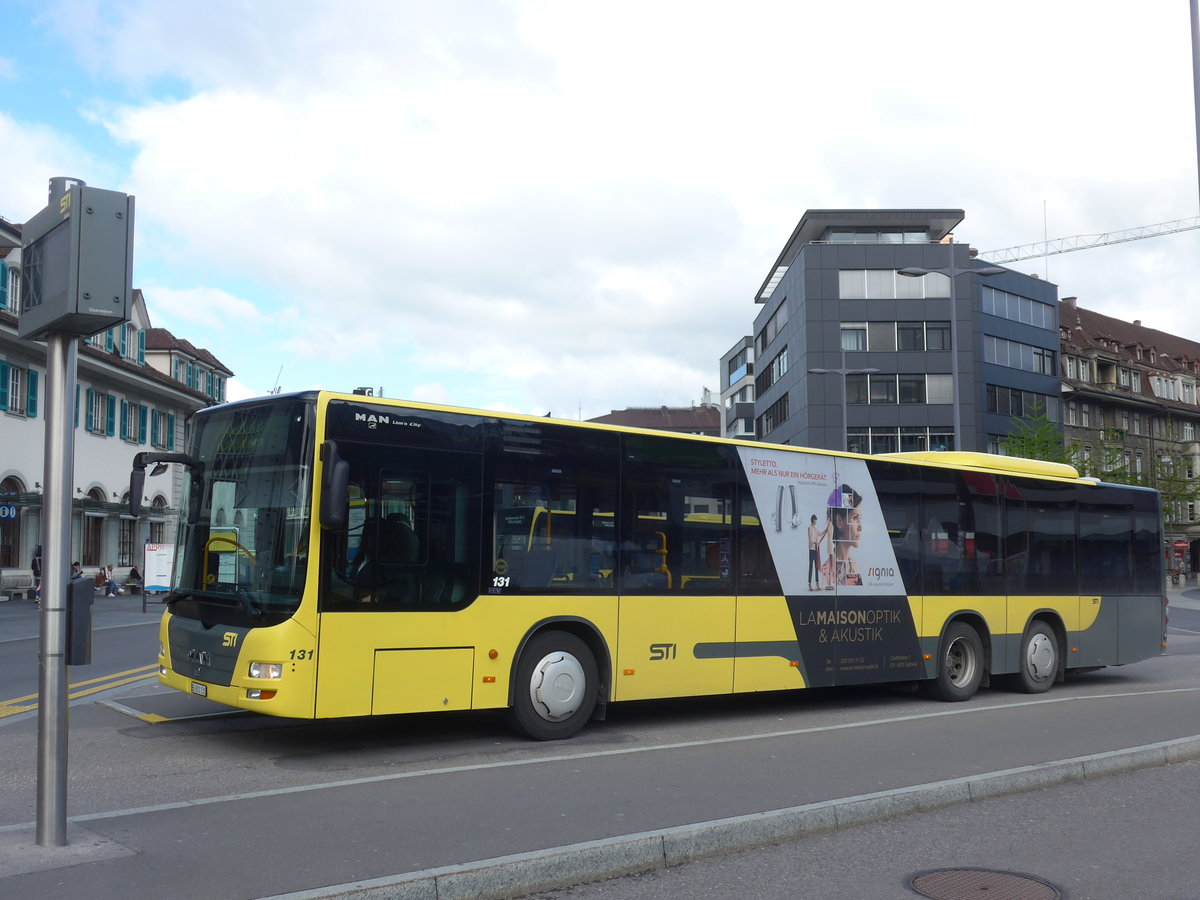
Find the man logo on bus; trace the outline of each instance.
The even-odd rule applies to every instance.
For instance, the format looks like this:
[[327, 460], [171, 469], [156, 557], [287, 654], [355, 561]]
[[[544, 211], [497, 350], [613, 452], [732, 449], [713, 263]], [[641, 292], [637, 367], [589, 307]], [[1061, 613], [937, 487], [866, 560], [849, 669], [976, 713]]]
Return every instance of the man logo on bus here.
[[369, 413], [361, 413], [355, 412], [355, 422], [366, 422], [369, 429], [375, 429], [380, 425], [392, 425], [400, 427], [421, 428], [423, 423], [418, 421], [402, 419], [393, 420], [390, 416], [381, 414]]

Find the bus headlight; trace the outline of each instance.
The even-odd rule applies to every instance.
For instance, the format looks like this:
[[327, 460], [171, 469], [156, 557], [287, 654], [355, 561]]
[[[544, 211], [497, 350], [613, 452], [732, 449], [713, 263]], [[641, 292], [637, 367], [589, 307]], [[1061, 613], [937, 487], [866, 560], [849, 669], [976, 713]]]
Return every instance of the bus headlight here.
[[276, 663], [269, 663], [251, 662], [249, 666], [249, 674], [251, 678], [260, 679], [280, 679], [282, 676], [283, 665]]

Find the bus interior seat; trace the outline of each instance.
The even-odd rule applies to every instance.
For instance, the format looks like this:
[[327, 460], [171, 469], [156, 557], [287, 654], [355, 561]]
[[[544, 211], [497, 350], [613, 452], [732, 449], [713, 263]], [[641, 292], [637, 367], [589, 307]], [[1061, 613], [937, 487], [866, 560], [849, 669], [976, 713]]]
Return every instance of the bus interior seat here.
[[411, 564], [419, 561], [421, 557], [420, 538], [412, 526], [407, 516], [401, 513], [391, 513], [383, 520], [380, 538], [382, 557], [385, 562], [399, 564]]
[[557, 560], [555, 552], [549, 549], [534, 549], [518, 553], [507, 559], [508, 571], [514, 586], [528, 588], [549, 587], [557, 568]]

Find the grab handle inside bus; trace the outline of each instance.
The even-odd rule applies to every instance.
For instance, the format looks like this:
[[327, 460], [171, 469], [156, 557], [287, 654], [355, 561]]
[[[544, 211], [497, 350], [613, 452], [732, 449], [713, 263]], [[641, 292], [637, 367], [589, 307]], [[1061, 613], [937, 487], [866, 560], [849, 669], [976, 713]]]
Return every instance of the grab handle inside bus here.
[[335, 441], [327, 440], [321, 446], [322, 473], [319, 518], [321, 527], [328, 530], [340, 530], [345, 528], [348, 519], [347, 506], [347, 491], [349, 483], [349, 463], [341, 458]]

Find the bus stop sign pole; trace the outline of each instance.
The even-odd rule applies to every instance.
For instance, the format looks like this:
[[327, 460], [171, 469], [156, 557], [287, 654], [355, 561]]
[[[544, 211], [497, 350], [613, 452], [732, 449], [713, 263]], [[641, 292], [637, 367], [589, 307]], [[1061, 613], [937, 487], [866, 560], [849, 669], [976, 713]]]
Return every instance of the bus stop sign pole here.
[[[67, 843], [66, 825], [68, 665], [91, 661], [82, 654], [67, 650], [72, 610], [69, 580], [70, 535], [74, 453], [73, 408], [78, 358], [78, 339], [130, 320], [134, 197], [121, 193], [89, 187], [77, 178], [50, 178], [49, 204], [22, 227], [22, 271], [18, 338], [47, 342], [47, 390], [44, 459], [43, 552], [39, 666], [39, 705], [37, 811], [37, 844], [60, 847]], [[90, 648], [89, 635], [76, 634], [71, 644]]]
[[73, 481], [74, 439], [68, 397], [73, 397], [76, 378], [78, 343], [74, 335], [51, 334], [47, 338], [47, 406], [44, 479], [43, 568], [39, 668], [39, 709], [37, 811], [37, 843], [42, 846], [62, 846], [66, 844], [67, 723], [67, 564], [70, 550], [71, 490]]

